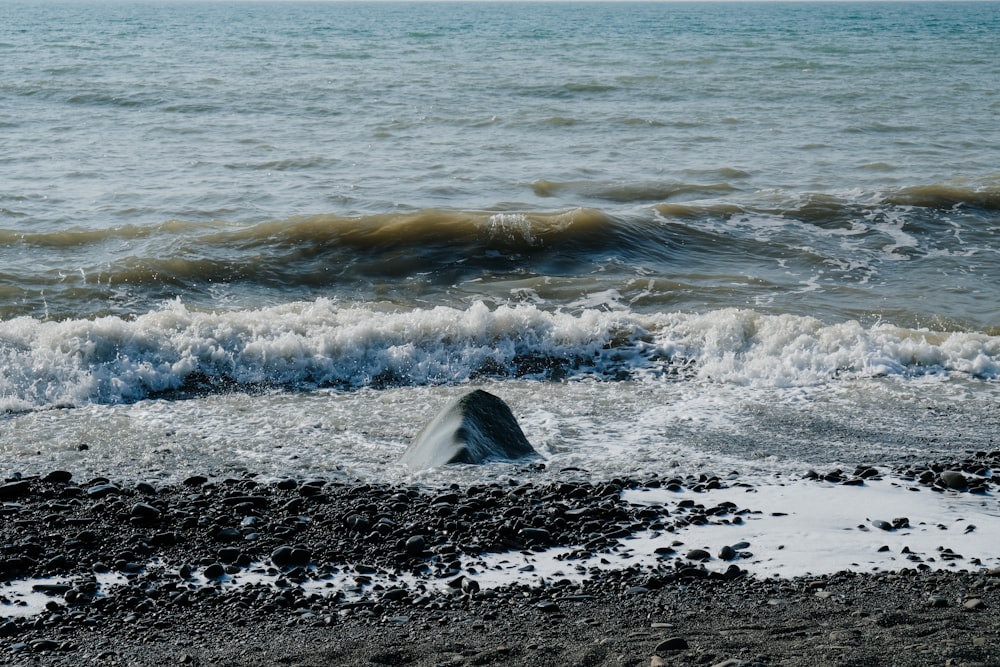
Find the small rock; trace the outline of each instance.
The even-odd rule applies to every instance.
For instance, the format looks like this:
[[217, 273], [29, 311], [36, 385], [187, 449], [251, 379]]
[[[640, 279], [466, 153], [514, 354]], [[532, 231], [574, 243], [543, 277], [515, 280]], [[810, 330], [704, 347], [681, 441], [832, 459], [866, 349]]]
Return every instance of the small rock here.
[[116, 495], [120, 493], [120, 489], [116, 485], [109, 483], [103, 483], [90, 487], [86, 492], [88, 497], [92, 499], [99, 499], [111, 495]]
[[225, 567], [220, 563], [213, 563], [204, 570], [205, 577], [209, 579], [219, 579], [225, 576], [226, 572]]
[[416, 535], [409, 538], [405, 543], [405, 550], [408, 555], [416, 557], [422, 554], [426, 545], [426, 541], [424, 537], [420, 535]]
[[539, 528], [522, 528], [522, 534], [526, 541], [530, 543], [541, 544], [546, 545], [552, 543], [552, 538], [551, 534], [548, 530]]
[[711, 559], [711, 556], [709, 552], [703, 549], [693, 549], [688, 552], [686, 556], [688, 560], [701, 561], [706, 561]]
[[32, 650], [37, 652], [46, 651], [50, 651], [58, 649], [60, 645], [60, 643], [56, 641], [48, 639], [39, 639], [30, 642], [30, 646]]
[[72, 473], [67, 471], [59, 470], [48, 472], [48, 474], [42, 480], [49, 483], [68, 483], [72, 478]]
[[974, 611], [981, 610], [984, 605], [982, 598], [970, 598], [963, 603], [963, 608], [967, 610]]
[[654, 653], [658, 654], [674, 651], [685, 650], [690, 647], [685, 637], [675, 636], [662, 641], [654, 648]]
[[30, 490], [29, 482], [25, 481], [16, 481], [3, 484], [0, 484], [0, 499], [12, 499], [27, 494]]
[[224, 527], [214, 534], [214, 540], [221, 542], [235, 542], [243, 539], [243, 535], [238, 529], [231, 527]]
[[931, 595], [928, 599], [927, 604], [929, 607], [936, 608], [941, 608], [948, 607], [949, 603], [948, 599], [944, 596], [940, 595]]
[[536, 605], [536, 608], [544, 613], [552, 614], [561, 612], [561, 610], [557, 603], [551, 600], [543, 600]]
[[130, 512], [132, 516], [145, 520], [151, 521], [160, 519], [161, 513], [159, 509], [149, 504], [140, 502], [133, 505]]
[[147, 496], [153, 496], [157, 494], [156, 488], [152, 484], [148, 482], [140, 482], [136, 484], [135, 490], [140, 493]]
[[461, 584], [461, 588], [463, 592], [468, 595], [473, 595], [480, 591], [480, 584], [476, 581], [467, 577], [463, 577]]
[[941, 472], [939, 478], [942, 485], [949, 489], [958, 490], [965, 490], [968, 486], [968, 482], [965, 476], [960, 472], [948, 470]]

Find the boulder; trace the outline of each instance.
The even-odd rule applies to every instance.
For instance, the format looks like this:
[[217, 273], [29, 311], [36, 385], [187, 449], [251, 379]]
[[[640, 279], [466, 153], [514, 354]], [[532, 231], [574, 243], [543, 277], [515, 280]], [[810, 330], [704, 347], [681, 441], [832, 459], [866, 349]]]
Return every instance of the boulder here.
[[456, 463], [481, 464], [487, 461], [520, 459], [539, 456], [526, 438], [507, 404], [502, 399], [483, 390], [476, 390], [462, 396], [448, 404], [417, 436], [400, 460], [411, 469], [421, 469]]

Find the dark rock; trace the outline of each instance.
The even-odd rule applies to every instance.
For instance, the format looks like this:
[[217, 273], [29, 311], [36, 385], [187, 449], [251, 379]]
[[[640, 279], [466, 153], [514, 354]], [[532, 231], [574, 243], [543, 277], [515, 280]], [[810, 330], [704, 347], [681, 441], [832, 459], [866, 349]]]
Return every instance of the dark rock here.
[[424, 551], [426, 544], [425, 537], [418, 535], [409, 538], [405, 543], [405, 550], [408, 555], [413, 556], [420, 556]]
[[46, 639], [38, 639], [30, 642], [31, 649], [36, 652], [49, 651], [57, 650], [60, 646], [60, 643], [54, 640]]
[[0, 484], [0, 499], [13, 499], [28, 494], [30, 490], [30, 485], [28, 481], [16, 481], [3, 484]]
[[277, 548], [270, 554], [270, 559], [273, 564], [279, 567], [284, 567], [292, 564], [292, 547], [285, 545]]
[[213, 563], [204, 569], [204, 576], [209, 579], [219, 579], [226, 575], [225, 567], [220, 563]]
[[654, 649], [654, 653], [659, 654], [674, 651], [686, 650], [690, 647], [687, 641], [684, 637], [671, 637], [660, 642]]
[[892, 524], [884, 520], [877, 519], [872, 521], [872, 525], [877, 528], [881, 530], [887, 531], [891, 531], [895, 528]]
[[530, 543], [545, 545], [552, 543], [552, 535], [548, 530], [539, 528], [525, 528], [521, 531], [523, 537]]
[[693, 549], [688, 552], [686, 556], [688, 560], [705, 561], [710, 560], [711, 556], [709, 552], [703, 549]]
[[536, 608], [544, 613], [551, 614], [560, 613], [561, 610], [557, 603], [551, 600], [544, 600], [536, 604]]
[[146, 503], [135, 503], [132, 507], [130, 512], [132, 516], [145, 520], [152, 521], [158, 520], [162, 514], [159, 509]]
[[59, 470], [48, 472], [48, 474], [42, 480], [48, 483], [64, 484], [69, 482], [72, 478], [72, 473], [67, 471]]
[[718, 555], [719, 559], [728, 561], [736, 558], [737, 554], [736, 550], [731, 546], [726, 545], [721, 548]]
[[408, 597], [408, 591], [403, 588], [394, 588], [385, 591], [380, 598], [385, 601], [399, 601]]
[[477, 390], [464, 395], [450, 403], [421, 431], [402, 457], [402, 462], [410, 468], [421, 469], [456, 463], [479, 464], [493, 460], [511, 460], [538, 456], [526, 438], [507, 404], [502, 399], [482, 390]]
[[136, 484], [135, 490], [140, 493], [147, 496], [154, 496], [157, 492], [155, 487], [151, 483], [145, 482], [140, 482]]
[[87, 489], [87, 496], [92, 499], [100, 499], [112, 495], [117, 495], [120, 493], [120, 489], [116, 485], [109, 483], [99, 483]]
[[235, 542], [243, 539], [243, 535], [238, 529], [231, 527], [225, 527], [217, 531], [214, 535], [214, 539], [220, 542]]

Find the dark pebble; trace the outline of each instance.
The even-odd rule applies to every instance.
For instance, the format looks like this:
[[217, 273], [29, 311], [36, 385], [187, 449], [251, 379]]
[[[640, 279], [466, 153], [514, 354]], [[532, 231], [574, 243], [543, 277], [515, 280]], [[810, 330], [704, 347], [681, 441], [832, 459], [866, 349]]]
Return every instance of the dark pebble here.
[[711, 560], [711, 556], [709, 552], [703, 549], [693, 549], [688, 552], [686, 556], [688, 560], [703, 561]]
[[654, 653], [657, 654], [674, 651], [685, 650], [689, 648], [689, 645], [687, 641], [684, 637], [672, 637], [660, 642], [654, 649]]
[[522, 535], [526, 541], [530, 543], [546, 545], [550, 544], [552, 541], [552, 536], [549, 530], [537, 528], [524, 528], [522, 531]]
[[0, 499], [13, 499], [29, 493], [30, 489], [30, 484], [26, 481], [16, 481], [3, 484], [0, 484]]
[[144, 495], [151, 496], [156, 495], [157, 492], [155, 487], [151, 483], [145, 482], [138, 482], [135, 487], [136, 491]]
[[112, 495], [117, 495], [120, 493], [120, 489], [116, 485], [109, 483], [101, 483], [88, 488], [86, 492], [88, 497], [92, 499], [100, 499]]
[[557, 603], [551, 600], [544, 600], [536, 604], [536, 608], [544, 613], [550, 614], [559, 613], [561, 612], [561, 610]]
[[72, 478], [72, 473], [67, 471], [59, 470], [48, 472], [48, 474], [42, 480], [49, 483], [63, 484], [68, 483]]
[[225, 567], [220, 563], [214, 563], [205, 568], [204, 573], [204, 577], [211, 579], [219, 579], [226, 575]]
[[425, 537], [418, 535], [409, 538], [405, 543], [405, 550], [408, 555], [413, 556], [420, 556], [424, 551], [426, 544]]
[[146, 503], [135, 503], [132, 507], [130, 512], [133, 517], [151, 521], [160, 519], [161, 511], [157, 508]]
[[235, 542], [243, 539], [243, 535], [238, 529], [231, 527], [226, 527], [217, 531], [214, 536], [214, 540], [221, 542]]

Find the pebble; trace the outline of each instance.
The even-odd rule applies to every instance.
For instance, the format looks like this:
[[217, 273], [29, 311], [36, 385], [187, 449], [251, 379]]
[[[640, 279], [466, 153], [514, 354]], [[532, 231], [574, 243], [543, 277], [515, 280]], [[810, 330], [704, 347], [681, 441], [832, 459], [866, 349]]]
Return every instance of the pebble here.
[[685, 650], [689, 648], [688, 642], [684, 637], [676, 636], [661, 641], [654, 649], [654, 653], [658, 654], [675, 651]]
[[63, 484], [70, 482], [73, 476], [71, 472], [63, 470], [56, 470], [48, 473], [43, 479], [43, 481], [48, 483]]
[[129, 513], [134, 517], [150, 521], [159, 519], [161, 515], [161, 511], [157, 508], [146, 503], [138, 502], [133, 505]]
[[226, 575], [226, 569], [221, 563], [215, 562], [204, 569], [204, 576], [209, 579], [220, 579]]
[[560, 613], [561, 610], [557, 603], [551, 600], [543, 600], [536, 604], [536, 608], [544, 613], [551, 614]]
[[406, 540], [404, 549], [407, 554], [411, 556], [420, 556], [423, 552], [426, 546], [426, 541], [424, 537], [420, 535], [415, 535]]
[[941, 484], [947, 488], [955, 490], [963, 490], [968, 488], [968, 481], [964, 475], [960, 472], [949, 470], [947, 470], [940, 473], [939, 477]]
[[26, 481], [17, 481], [0, 484], [0, 499], [13, 499], [29, 493], [30, 491], [30, 484]]

